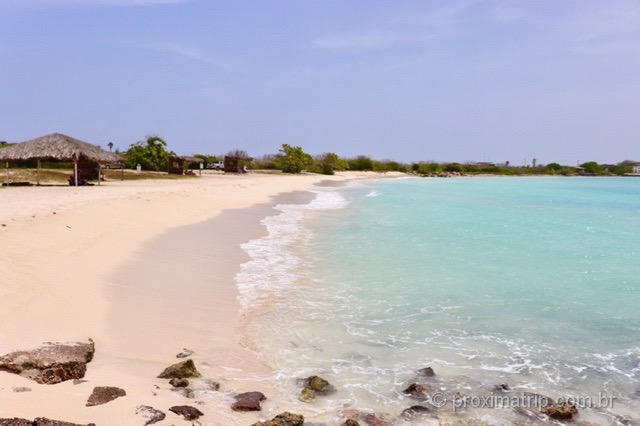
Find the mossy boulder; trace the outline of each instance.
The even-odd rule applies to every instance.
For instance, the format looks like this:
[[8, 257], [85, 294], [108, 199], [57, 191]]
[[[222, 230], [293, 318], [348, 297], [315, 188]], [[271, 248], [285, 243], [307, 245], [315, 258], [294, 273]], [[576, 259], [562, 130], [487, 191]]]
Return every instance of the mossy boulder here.
[[167, 379], [173, 379], [198, 378], [202, 376], [197, 370], [194, 363], [192, 359], [187, 359], [187, 360], [174, 364], [168, 367], [161, 373], [156, 377]]
[[316, 396], [316, 395], [315, 391], [308, 386], [307, 386], [303, 388], [298, 397], [300, 401], [305, 402], [310, 402], [314, 400]]

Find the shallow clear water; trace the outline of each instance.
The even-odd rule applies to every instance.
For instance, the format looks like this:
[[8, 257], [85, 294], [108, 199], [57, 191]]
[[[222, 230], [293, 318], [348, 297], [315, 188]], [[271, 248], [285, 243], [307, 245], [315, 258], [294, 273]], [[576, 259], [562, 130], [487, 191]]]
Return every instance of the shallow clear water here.
[[[552, 397], [616, 397], [614, 404], [581, 410], [581, 418], [603, 424], [615, 424], [618, 415], [640, 416], [640, 178], [462, 178], [458, 179], [414, 179], [355, 182], [341, 188], [316, 187], [317, 198], [309, 206], [279, 206], [283, 214], [264, 219], [270, 235], [243, 246], [253, 259], [244, 265], [238, 279], [243, 305], [247, 312], [259, 313], [249, 329], [251, 343], [280, 374], [283, 386], [295, 387], [290, 378], [319, 374], [338, 387], [337, 394], [313, 404], [319, 412], [331, 413], [346, 406], [397, 415], [405, 408], [421, 401], [407, 398], [400, 391], [416, 379], [415, 370], [432, 365], [438, 376], [430, 382], [434, 392], [444, 390], [451, 400], [457, 391], [470, 396], [490, 394], [495, 384], [506, 383], [515, 391], [534, 391]], [[497, 424], [514, 422], [512, 409], [473, 408], [461, 413]]]

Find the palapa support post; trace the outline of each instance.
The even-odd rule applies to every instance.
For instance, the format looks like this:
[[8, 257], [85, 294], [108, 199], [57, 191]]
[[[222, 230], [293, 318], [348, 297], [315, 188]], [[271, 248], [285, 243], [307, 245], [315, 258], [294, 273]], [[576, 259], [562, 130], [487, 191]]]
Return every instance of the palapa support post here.
[[78, 164], [77, 160], [74, 160], [74, 177], [75, 185], [77, 188], [78, 184]]
[[37, 161], [37, 186], [40, 186], [40, 177], [41, 165], [41, 161], [39, 158]]
[[101, 170], [102, 168], [100, 163], [98, 163], [98, 186], [100, 186], [101, 176]]
[[6, 183], [8, 187], [9, 181], [9, 163], [7, 160], [5, 165], [6, 167]]

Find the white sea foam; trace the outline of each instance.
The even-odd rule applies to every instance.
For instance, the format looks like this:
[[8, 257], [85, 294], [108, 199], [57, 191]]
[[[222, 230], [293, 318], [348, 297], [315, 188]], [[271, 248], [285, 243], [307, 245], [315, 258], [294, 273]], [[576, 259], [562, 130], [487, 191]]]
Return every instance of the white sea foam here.
[[315, 198], [308, 204], [281, 204], [274, 207], [282, 213], [264, 218], [261, 222], [267, 229], [267, 233], [265, 237], [253, 240], [241, 245], [242, 249], [250, 255], [250, 260], [241, 265], [240, 271], [236, 276], [236, 281], [239, 292], [239, 300], [243, 309], [247, 309], [260, 306], [265, 301], [292, 286], [296, 279], [295, 269], [301, 259], [295, 254], [295, 246], [304, 243], [310, 236], [309, 231], [300, 224], [307, 213], [315, 211], [342, 209], [349, 203], [340, 193], [328, 188], [314, 188], [309, 190], [315, 194]]

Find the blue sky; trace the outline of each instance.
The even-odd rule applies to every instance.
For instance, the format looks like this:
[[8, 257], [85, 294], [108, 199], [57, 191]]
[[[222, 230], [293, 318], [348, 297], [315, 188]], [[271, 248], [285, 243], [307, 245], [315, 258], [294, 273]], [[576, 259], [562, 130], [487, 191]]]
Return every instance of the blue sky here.
[[376, 159], [407, 161], [489, 161], [522, 164], [537, 157], [539, 163], [618, 162], [627, 159], [640, 160], [640, 1], [493, 1], [261, 0], [0, 0], [0, 140], [23, 141], [57, 131], [105, 147], [109, 141], [122, 150], [149, 134], [160, 134], [178, 154], [221, 154], [233, 149], [244, 149], [254, 156], [277, 152], [282, 143], [298, 145], [313, 155], [331, 151], [343, 156], [368, 155]]

